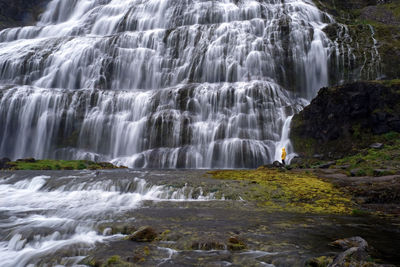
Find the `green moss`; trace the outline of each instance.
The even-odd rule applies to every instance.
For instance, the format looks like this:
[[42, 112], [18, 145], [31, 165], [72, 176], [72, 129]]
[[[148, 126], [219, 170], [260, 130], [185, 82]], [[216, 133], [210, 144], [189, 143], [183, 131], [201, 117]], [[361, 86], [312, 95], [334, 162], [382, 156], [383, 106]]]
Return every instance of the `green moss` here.
[[114, 255], [107, 259], [106, 263], [101, 266], [104, 267], [131, 267], [134, 265], [130, 263], [122, 260], [120, 256], [116, 255]]
[[324, 181], [309, 173], [303, 172], [282, 171], [263, 168], [255, 170], [233, 170], [213, 171], [209, 172], [213, 178], [245, 181], [249, 182], [247, 186], [248, 190], [243, 194], [242, 198], [249, 201], [255, 201], [259, 206], [271, 211], [285, 211], [303, 213], [324, 213], [351, 214], [353, 204], [349, 197], [329, 183]]
[[330, 257], [324, 256], [320, 256], [307, 261], [306, 263], [306, 267], [326, 267], [333, 262], [333, 259]]
[[370, 215], [370, 212], [358, 209], [354, 209], [352, 212], [353, 215], [356, 216], [363, 217], [361, 216], [366, 216]]
[[[349, 165], [348, 171], [355, 169], [359, 169], [356, 174], [358, 176], [362, 176], [367, 175], [374, 176], [391, 175], [395, 174], [400, 170], [398, 170], [400, 154], [400, 133], [394, 132], [390, 132], [383, 135], [377, 136], [369, 142], [379, 142], [384, 144], [384, 147], [380, 149], [367, 148], [362, 150], [357, 154], [345, 157], [337, 161], [336, 165]], [[376, 171], [378, 168], [379, 172]]]
[[102, 163], [104, 162], [96, 163], [91, 161], [81, 160], [37, 160], [29, 159], [27, 160], [20, 160], [7, 163], [12, 167], [9, 169], [16, 170], [72, 170], [95, 169], [108, 169], [119, 168], [110, 163]]

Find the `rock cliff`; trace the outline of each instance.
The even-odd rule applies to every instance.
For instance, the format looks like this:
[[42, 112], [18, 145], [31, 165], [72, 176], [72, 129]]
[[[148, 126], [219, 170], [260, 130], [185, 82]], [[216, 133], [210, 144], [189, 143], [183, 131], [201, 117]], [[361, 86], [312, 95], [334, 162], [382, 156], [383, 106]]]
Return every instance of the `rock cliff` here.
[[[314, 3], [321, 9], [334, 16], [337, 23], [329, 24], [324, 30], [330, 38], [345, 47], [349, 47], [348, 53], [343, 53], [342, 57], [348, 58], [347, 63], [339, 71], [343, 72], [343, 80], [360, 80], [358, 79], [371, 80], [375, 76], [381, 79], [399, 79], [400, 73], [400, 1], [396, 0], [314, 0]], [[362, 66], [359, 70], [359, 76], [354, 76], [351, 70], [356, 65]], [[333, 63], [336, 59], [332, 58]]]
[[302, 155], [311, 156], [314, 154], [323, 154], [327, 157], [332, 158], [339, 158], [346, 154], [354, 152], [361, 148], [371, 145], [375, 137], [390, 132], [400, 132], [400, 83], [391, 81], [383, 83], [379, 82], [358, 82], [341, 86], [321, 89], [317, 97], [302, 111], [293, 118], [291, 129], [291, 138], [294, 142], [295, 150]]
[[35, 23], [38, 19], [39, 15], [42, 13], [45, 6], [50, 0], [0, 0], [0, 30], [5, 28], [23, 26], [31, 25]]

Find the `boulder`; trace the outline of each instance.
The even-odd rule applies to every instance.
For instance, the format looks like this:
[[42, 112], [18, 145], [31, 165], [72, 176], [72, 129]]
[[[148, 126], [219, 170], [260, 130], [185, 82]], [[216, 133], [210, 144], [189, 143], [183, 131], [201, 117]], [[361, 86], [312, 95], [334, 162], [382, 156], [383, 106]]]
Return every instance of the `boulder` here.
[[358, 247], [364, 249], [365, 249], [369, 246], [368, 245], [367, 241], [362, 238], [358, 236], [354, 237], [352, 237], [343, 239], [339, 239], [331, 243], [331, 245], [342, 249], [348, 249], [354, 247]]
[[228, 239], [228, 241], [227, 248], [232, 251], [237, 251], [241, 250], [246, 249], [246, 246], [243, 240], [236, 236], [233, 236]]
[[303, 163], [303, 159], [301, 157], [297, 156], [295, 156], [291, 161], [290, 163], [294, 165], [297, 164], [301, 164]]
[[278, 168], [284, 167], [284, 166], [281, 162], [277, 161], [274, 161], [272, 165], [273, 167]]
[[324, 163], [318, 166], [318, 168], [325, 169], [326, 169], [336, 164], [336, 162], [334, 161], [330, 161], [325, 163]]
[[[329, 267], [353, 266], [363, 266], [363, 263], [367, 262], [369, 258], [369, 255], [367, 251], [368, 247], [367, 241], [357, 235], [356, 237], [352, 237], [343, 239], [336, 240], [330, 244], [332, 245], [346, 250], [339, 254], [334, 258], [332, 263], [327, 266]], [[371, 266], [377, 266], [376, 264]]]
[[128, 237], [129, 240], [139, 242], [150, 242], [154, 240], [157, 236], [158, 235], [157, 233], [152, 227], [148, 226], [144, 226], [144, 227], [139, 228], [139, 230], [135, 231], [133, 234]]
[[191, 248], [195, 250], [224, 250], [226, 246], [222, 243], [214, 240], [204, 240], [202, 241], [196, 241], [192, 243]]

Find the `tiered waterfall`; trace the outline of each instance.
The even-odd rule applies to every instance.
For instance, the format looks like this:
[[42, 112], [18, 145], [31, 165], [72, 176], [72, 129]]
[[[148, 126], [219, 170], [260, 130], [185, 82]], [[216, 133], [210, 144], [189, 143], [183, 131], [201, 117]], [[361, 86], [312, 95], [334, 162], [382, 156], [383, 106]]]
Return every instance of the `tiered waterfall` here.
[[307, 0], [51, 0], [36, 26], [6, 29], [0, 32], [0, 155], [15, 159], [24, 157], [105, 160], [135, 168], [234, 168], [253, 167], [272, 162], [283, 144], [291, 146], [286, 137], [290, 118], [312, 98], [321, 87], [329, 84], [328, 74], [332, 65], [333, 53], [342, 53], [321, 29], [334, 20]]

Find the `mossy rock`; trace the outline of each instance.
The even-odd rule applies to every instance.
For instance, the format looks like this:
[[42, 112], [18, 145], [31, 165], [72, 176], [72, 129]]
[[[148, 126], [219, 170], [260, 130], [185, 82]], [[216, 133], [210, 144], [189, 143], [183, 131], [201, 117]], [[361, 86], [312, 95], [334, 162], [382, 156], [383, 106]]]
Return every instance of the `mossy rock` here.
[[136, 227], [130, 224], [126, 223], [119, 223], [115, 222], [117, 223], [110, 223], [102, 224], [98, 226], [98, 232], [101, 234], [103, 234], [105, 230], [109, 229], [111, 231], [108, 233], [114, 235], [117, 234], [129, 235], [133, 233], [138, 229]]
[[127, 238], [130, 239], [128, 240], [139, 242], [151, 242], [156, 239], [158, 235], [157, 233], [152, 227], [148, 226], [144, 226], [140, 228]]
[[191, 246], [192, 249], [195, 250], [223, 250], [227, 247], [226, 246], [224, 243], [214, 240], [203, 240], [199, 241], [194, 241]]
[[262, 167], [256, 170], [228, 170], [212, 171], [208, 172], [212, 177], [218, 179], [237, 180], [242, 182], [245, 189], [241, 194], [241, 198], [247, 201], [253, 202], [260, 208], [264, 209], [268, 212], [284, 211], [288, 212], [307, 213], [336, 214], [351, 214], [354, 204], [350, 197], [330, 183], [319, 178], [310, 172], [302, 171], [284, 171]]
[[308, 260], [305, 265], [307, 266], [305, 267], [326, 267], [333, 262], [333, 258], [331, 257], [324, 256], [320, 256], [320, 257], [313, 258]]
[[238, 251], [246, 249], [247, 247], [243, 240], [236, 236], [233, 236], [228, 239], [228, 241], [227, 248], [232, 251]]

